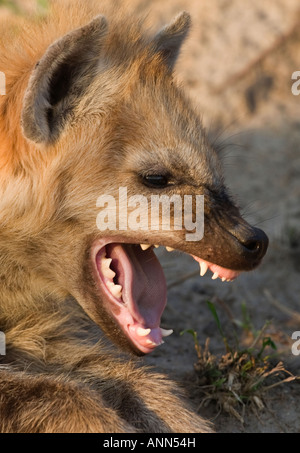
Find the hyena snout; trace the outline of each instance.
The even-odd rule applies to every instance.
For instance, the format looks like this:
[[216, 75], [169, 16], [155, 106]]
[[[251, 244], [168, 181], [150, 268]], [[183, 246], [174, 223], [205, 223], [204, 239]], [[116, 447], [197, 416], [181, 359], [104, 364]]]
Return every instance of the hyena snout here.
[[259, 264], [266, 253], [268, 246], [269, 241], [267, 235], [260, 229], [243, 222], [238, 224], [233, 228], [229, 230], [230, 234], [235, 237], [235, 245], [239, 254], [240, 254], [253, 266], [251, 267], [255, 267]]

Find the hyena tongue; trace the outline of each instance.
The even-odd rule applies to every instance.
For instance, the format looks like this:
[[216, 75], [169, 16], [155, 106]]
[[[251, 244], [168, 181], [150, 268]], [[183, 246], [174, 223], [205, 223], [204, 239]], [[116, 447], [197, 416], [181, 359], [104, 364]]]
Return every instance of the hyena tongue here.
[[165, 308], [167, 299], [167, 293], [165, 277], [161, 266], [156, 256], [151, 249], [144, 251], [137, 245], [111, 243], [106, 246], [106, 256], [112, 259], [110, 268], [117, 274], [114, 279], [117, 284], [122, 286], [122, 299], [121, 308], [115, 316], [120, 326], [130, 339], [138, 348], [144, 352], [149, 352], [163, 341], [160, 327], [161, 316]]

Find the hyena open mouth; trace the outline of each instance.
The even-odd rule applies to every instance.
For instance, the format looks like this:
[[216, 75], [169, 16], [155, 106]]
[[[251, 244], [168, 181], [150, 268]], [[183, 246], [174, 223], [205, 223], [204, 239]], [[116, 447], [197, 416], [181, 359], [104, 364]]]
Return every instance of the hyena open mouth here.
[[[154, 251], [154, 246], [147, 244], [116, 243], [102, 240], [93, 246], [92, 257], [96, 282], [106, 309], [111, 315], [133, 345], [142, 353], [148, 353], [164, 342], [163, 338], [171, 334], [173, 330], [166, 330], [160, 327], [161, 317], [167, 302], [167, 292], [165, 276], [159, 261]], [[202, 276], [209, 270], [213, 273], [212, 279], [220, 278], [224, 281], [231, 281], [238, 277], [240, 272], [224, 268], [191, 255], [200, 264], [200, 275]], [[168, 252], [174, 250], [167, 247]]]

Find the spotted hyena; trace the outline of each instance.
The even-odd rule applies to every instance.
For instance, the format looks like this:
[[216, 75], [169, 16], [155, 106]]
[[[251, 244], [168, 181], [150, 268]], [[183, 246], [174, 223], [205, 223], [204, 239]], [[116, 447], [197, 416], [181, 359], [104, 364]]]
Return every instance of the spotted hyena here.
[[[221, 279], [232, 280], [242, 271], [252, 270], [259, 264], [267, 249], [267, 238], [262, 231], [249, 225], [241, 216], [226, 190], [218, 154], [207, 138], [200, 120], [174, 79], [174, 66], [182, 44], [190, 29], [190, 15], [184, 11], [156, 34], [147, 31], [142, 21], [123, 11], [101, 8], [101, 2], [57, 1], [46, 19], [1, 25], [0, 71], [5, 74], [6, 94], [0, 97], [0, 328], [5, 335], [6, 354], [1, 356], [0, 403], [0, 428], [5, 432], [210, 432], [211, 426], [191, 410], [177, 386], [165, 377], [139, 365], [133, 356], [152, 352], [170, 332], [159, 327], [166, 302], [166, 284], [162, 269], [154, 251], [154, 244], [176, 249], [191, 255], [200, 265], [202, 275], [208, 269]], [[177, 200], [190, 200], [189, 209], [176, 211], [173, 201], [164, 214], [160, 208], [153, 226], [148, 224], [154, 196]], [[128, 199], [146, 201], [144, 208], [131, 205], [126, 219], [119, 197], [121, 187]], [[111, 212], [99, 197], [104, 195], [116, 201], [117, 216], [110, 218]], [[203, 220], [204, 230], [195, 240], [188, 225], [197, 225], [197, 216]], [[134, 211], [139, 228], [129, 227], [129, 217]], [[101, 218], [111, 227], [102, 228]], [[164, 228], [168, 214], [170, 228]], [[100, 342], [100, 328], [106, 339]]]

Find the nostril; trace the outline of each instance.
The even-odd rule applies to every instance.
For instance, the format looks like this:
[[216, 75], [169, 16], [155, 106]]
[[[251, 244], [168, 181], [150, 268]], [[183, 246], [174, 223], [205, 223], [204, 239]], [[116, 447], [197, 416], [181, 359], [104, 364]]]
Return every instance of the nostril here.
[[252, 263], [254, 267], [258, 264], [266, 253], [268, 246], [269, 240], [266, 234], [260, 228], [252, 227], [244, 221], [242, 221], [229, 230], [230, 234], [236, 239], [235, 243], [237, 247], [237, 251], [249, 264]]
[[248, 249], [248, 250], [253, 252], [257, 251], [258, 252], [262, 247], [262, 242], [258, 240], [249, 240], [243, 243], [244, 247]]
[[252, 235], [245, 238], [241, 241], [245, 249], [246, 249], [251, 253], [253, 257], [255, 256], [258, 258], [260, 258], [265, 254], [268, 247], [268, 238], [265, 233], [261, 230], [257, 228], [253, 228], [252, 231]]

